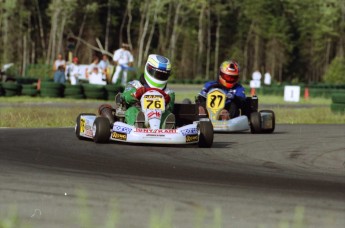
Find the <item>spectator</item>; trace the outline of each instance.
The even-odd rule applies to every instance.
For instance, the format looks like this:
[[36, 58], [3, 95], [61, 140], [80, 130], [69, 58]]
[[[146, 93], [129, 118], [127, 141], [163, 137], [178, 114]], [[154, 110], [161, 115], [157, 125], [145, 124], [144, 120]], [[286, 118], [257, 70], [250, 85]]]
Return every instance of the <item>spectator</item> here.
[[64, 65], [59, 65], [57, 69], [54, 73], [54, 82], [57, 83], [65, 83], [66, 81], [65, 74], [65, 70]]
[[53, 68], [54, 73], [58, 70], [59, 66], [63, 66], [64, 70], [66, 66], [66, 61], [63, 59], [62, 54], [59, 53], [56, 60], [54, 61]]
[[103, 74], [106, 76], [107, 81], [111, 81], [109, 79], [110, 74], [109, 76], [108, 69], [109, 63], [108, 56], [105, 54], [102, 55], [102, 59], [99, 63], [99, 65], [98, 65]]
[[112, 79], [112, 83], [115, 84], [117, 81], [120, 75], [120, 74], [122, 70], [122, 77], [121, 84], [125, 86], [127, 82], [127, 74], [129, 67], [131, 67], [134, 61], [133, 56], [129, 50], [129, 45], [125, 43], [124, 42], [121, 46], [121, 48], [116, 50], [114, 53], [113, 60], [116, 66], [115, 72]]
[[92, 73], [94, 68], [97, 67], [98, 69], [100, 62], [99, 63], [99, 58], [96, 54], [95, 56], [94, 54], [92, 62], [86, 70], [86, 74], [90, 74]]
[[100, 70], [99, 67], [95, 66], [94, 67], [90, 74], [88, 70], [86, 73], [86, 77], [89, 79], [89, 83], [91, 84], [102, 85], [106, 85], [105, 76]]
[[252, 79], [255, 80], [256, 80], [260, 81], [262, 76], [262, 75], [259, 70], [255, 70], [252, 75]]
[[269, 71], [268, 69], [264, 75], [264, 84], [269, 86], [270, 84], [271, 86], [271, 73], [270, 75]]
[[70, 81], [71, 85], [75, 85], [78, 84], [78, 80], [80, 75], [81, 75], [80, 69], [78, 65], [78, 61], [79, 61], [77, 57], [75, 57], [72, 59], [72, 63], [68, 64], [66, 71], [66, 75], [67, 75]]

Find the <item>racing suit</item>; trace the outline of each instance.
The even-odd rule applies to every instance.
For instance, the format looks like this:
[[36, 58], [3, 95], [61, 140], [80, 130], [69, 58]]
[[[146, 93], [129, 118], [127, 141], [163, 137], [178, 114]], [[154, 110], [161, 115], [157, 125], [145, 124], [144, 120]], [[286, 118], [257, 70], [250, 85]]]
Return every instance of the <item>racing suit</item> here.
[[245, 91], [244, 87], [241, 84], [237, 83], [233, 88], [229, 89], [228, 89], [223, 86], [217, 81], [208, 81], [210, 82], [206, 82], [204, 86], [200, 92], [197, 98], [200, 103], [203, 104], [206, 102], [206, 98], [207, 94], [210, 90], [214, 88], [218, 88], [222, 90], [226, 95], [225, 109], [229, 111], [230, 113], [230, 117], [233, 118], [239, 116], [239, 109], [241, 109], [244, 107], [246, 98]]
[[[137, 80], [132, 80], [134, 81], [129, 82], [121, 96], [122, 98], [126, 103], [129, 107], [127, 109], [125, 113], [125, 122], [130, 125], [134, 125], [137, 116], [140, 110], [140, 99], [136, 98], [135, 94], [139, 88], [144, 87], [147, 89], [151, 88], [142, 80], [141, 81], [143, 82], [141, 82]], [[161, 118], [161, 127], [168, 115], [173, 111], [175, 99], [175, 93], [173, 90], [167, 89], [166, 87], [162, 90], [169, 96], [165, 98], [166, 102], [166, 108]]]

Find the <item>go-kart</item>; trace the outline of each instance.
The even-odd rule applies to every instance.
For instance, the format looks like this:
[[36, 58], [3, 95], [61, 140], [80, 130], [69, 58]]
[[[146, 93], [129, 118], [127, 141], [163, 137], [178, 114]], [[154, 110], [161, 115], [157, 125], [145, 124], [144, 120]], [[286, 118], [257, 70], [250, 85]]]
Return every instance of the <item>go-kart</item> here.
[[[197, 100], [196, 105], [202, 107], [202, 110], [206, 110], [206, 114], [210, 119], [213, 125], [215, 132], [240, 132], [249, 130], [253, 133], [272, 133], [275, 128], [275, 115], [273, 111], [269, 110], [264, 110], [258, 111], [258, 96], [247, 97], [245, 102], [244, 107], [242, 107], [238, 116], [233, 118], [227, 119], [222, 118], [222, 111], [224, 110], [226, 99], [226, 95], [221, 89], [217, 88], [213, 88], [207, 93], [206, 98], [206, 102], [201, 102]], [[191, 101], [187, 99], [184, 103], [191, 103]]]
[[[211, 122], [208, 117], [200, 118], [193, 112], [188, 114], [193, 118], [187, 118], [182, 111], [173, 112], [175, 116], [175, 127], [168, 129], [162, 129], [161, 118], [166, 109], [165, 96], [165, 92], [157, 89], [147, 91], [141, 96], [139, 109], [144, 113], [145, 120], [142, 126], [135, 126], [130, 125], [125, 122], [125, 112], [128, 108], [126, 104], [122, 99], [120, 93], [115, 96], [115, 106], [104, 104], [99, 109], [99, 115], [83, 113], [78, 116], [76, 121], [75, 130], [76, 136], [80, 139], [88, 138], [97, 143], [106, 143], [110, 140], [120, 142], [148, 144], [196, 144], [200, 147], [211, 147], [213, 142], [213, 127]], [[177, 110], [179, 110], [177, 104]]]

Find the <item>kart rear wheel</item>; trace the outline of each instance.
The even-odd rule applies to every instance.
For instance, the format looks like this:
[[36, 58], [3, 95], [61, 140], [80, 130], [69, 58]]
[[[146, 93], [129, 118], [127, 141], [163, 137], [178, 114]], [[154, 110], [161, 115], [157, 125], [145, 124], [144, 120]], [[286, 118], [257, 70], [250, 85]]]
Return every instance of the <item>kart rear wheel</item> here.
[[79, 114], [76, 120], [75, 132], [78, 139], [80, 140], [84, 139], [80, 134], [81, 117], [83, 115], [93, 116], [97, 116], [95, 114], [91, 113], [83, 113]]
[[94, 122], [92, 132], [93, 130], [93, 139], [95, 143], [107, 143], [109, 140], [111, 134], [110, 129], [110, 123], [108, 118], [104, 117], [97, 117]]
[[214, 137], [213, 126], [211, 122], [212, 121], [201, 121], [199, 124], [200, 133], [199, 137], [199, 141], [198, 143], [199, 147], [208, 148], [209, 148], [212, 146]]
[[261, 116], [259, 112], [254, 112], [250, 114], [250, 123], [251, 133], [255, 134], [260, 133], [261, 133]]
[[261, 109], [260, 114], [262, 117], [262, 127], [261, 132], [264, 133], [273, 133], [275, 129], [275, 113], [271, 110], [262, 110]]

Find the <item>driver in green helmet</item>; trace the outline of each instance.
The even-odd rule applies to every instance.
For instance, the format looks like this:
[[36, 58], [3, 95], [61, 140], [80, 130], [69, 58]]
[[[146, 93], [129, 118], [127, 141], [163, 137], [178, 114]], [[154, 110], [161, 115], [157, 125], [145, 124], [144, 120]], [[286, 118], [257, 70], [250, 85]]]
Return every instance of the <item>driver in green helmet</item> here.
[[147, 91], [151, 89], [158, 89], [163, 91], [164, 99], [165, 97], [166, 108], [161, 118], [161, 129], [171, 129], [175, 128], [175, 117], [172, 112], [174, 107], [175, 97], [175, 92], [167, 88], [167, 84], [169, 76], [170, 76], [171, 68], [170, 60], [163, 56], [154, 54], [148, 55], [148, 59], [145, 66], [144, 74], [138, 80], [134, 80], [129, 82], [121, 96], [126, 103], [129, 107], [125, 113], [125, 120], [127, 124], [134, 125], [135, 127], [144, 128], [145, 119], [145, 115], [140, 109], [139, 105], [141, 96]]

